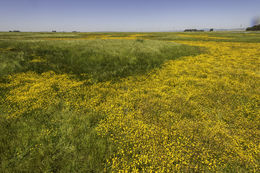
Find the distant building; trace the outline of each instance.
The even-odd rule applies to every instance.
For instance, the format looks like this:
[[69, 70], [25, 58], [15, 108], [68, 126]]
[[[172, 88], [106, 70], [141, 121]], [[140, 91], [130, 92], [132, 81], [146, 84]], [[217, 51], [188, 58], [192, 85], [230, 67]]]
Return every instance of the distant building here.
[[56, 30], [52, 30], [52, 32], [56, 32]]

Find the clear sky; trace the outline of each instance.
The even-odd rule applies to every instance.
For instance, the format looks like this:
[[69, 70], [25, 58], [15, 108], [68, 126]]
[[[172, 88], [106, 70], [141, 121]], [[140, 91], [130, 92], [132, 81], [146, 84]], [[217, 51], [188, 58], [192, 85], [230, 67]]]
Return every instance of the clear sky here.
[[164, 31], [181, 30], [187, 28], [232, 28], [247, 27], [251, 25], [253, 18], [260, 15], [260, 0], [0, 0], [0, 31], [12, 30], [31, 31], [49, 31], [53, 30], [62, 31], [147, 31]]

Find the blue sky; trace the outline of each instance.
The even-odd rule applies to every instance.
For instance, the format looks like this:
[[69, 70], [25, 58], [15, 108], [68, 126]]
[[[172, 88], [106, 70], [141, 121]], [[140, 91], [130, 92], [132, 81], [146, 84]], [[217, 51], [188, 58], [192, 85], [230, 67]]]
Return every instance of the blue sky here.
[[232, 28], [247, 27], [251, 25], [253, 17], [260, 16], [260, 0], [91, 0], [4, 0], [0, 0], [0, 30], [4, 31], [17, 29], [23, 31], [49, 31], [53, 30], [62, 31], [70, 31], [74, 30], [79, 31], [164, 31], [181, 30], [187, 28]]

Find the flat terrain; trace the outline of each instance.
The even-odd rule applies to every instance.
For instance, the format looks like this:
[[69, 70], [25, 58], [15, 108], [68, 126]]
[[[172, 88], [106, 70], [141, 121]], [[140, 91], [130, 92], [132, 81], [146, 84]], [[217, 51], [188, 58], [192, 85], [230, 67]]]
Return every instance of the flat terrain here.
[[259, 172], [260, 128], [260, 32], [248, 32], [144, 33], [2, 33], [0, 35], [0, 169], [4, 172], [149, 172]]

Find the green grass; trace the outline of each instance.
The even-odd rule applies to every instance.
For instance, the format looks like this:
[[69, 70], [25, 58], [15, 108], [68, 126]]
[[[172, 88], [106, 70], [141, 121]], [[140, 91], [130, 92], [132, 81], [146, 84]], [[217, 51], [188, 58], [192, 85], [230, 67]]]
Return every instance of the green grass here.
[[[32, 71], [40, 74], [44, 72], [53, 71], [57, 74], [69, 74], [78, 80], [91, 79], [95, 82], [114, 80], [115, 81], [127, 76], [145, 73], [154, 68], [160, 67], [165, 61], [180, 58], [183, 56], [196, 55], [202, 52], [201, 48], [183, 45], [175, 43], [153, 40], [99, 40], [44, 40], [47, 38], [78, 38], [96, 35], [103, 35], [103, 33], [0, 33], [0, 143], [0, 169], [7, 172], [101, 172], [105, 169], [109, 170], [105, 163], [115, 152], [116, 148], [107, 137], [98, 136], [95, 127], [105, 116], [97, 113], [92, 110], [85, 110], [78, 112], [73, 108], [63, 105], [63, 97], [56, 97], [59, 103], [54, 105], [48, 104], [46, 109], [38, 109], [31, 111], [24, 112], [16, 119], [12, 119], [5, 118], [10, 114], [9, 110], [19, 109], [15, 103], [7, 103], [6, 98], [13, 87], [6, 88], [1, 86], [1, 84], [9, 84], [8, 75], [13, 75], [19, 73]], [[120, 33], [112, 35], [123, 37], [129, 35], [126, 33]]]
[[[0, 47], [2, 50], [0, 53], [0, 63], [1, 61], [0, 72], [1, 75], [9, 74], [18, 72], [33, 71], [40, 73], [51, 70], [60, 73], [67, 73], [74, 74], [80, 77], [82, 74], [86, 74], [96, 81], [102, 81], [116, 79], [132, 75], [143, 73], [154, 68], [158, 67], [167, 60], [178, 58], [182, 56], [195, 55], [201, 52], [201, 48], [159, 41], [141, 40], [76, 40], [62, 41], [58, 40], [52, 41], [34, 41], [30, 42], [26, 41], [15, 41], [4, 41], [0, 42]], [[42, 62], [31, 62], [32, 60], [37, 58], [42, 60]]]
[[[109, 172], [109, 168], [106, 164], [106, 160], [116, 153], [117, 147], [106, 137], [98, 135], [96, 129], [98, 123], [104, 119], [107, 115], [100, 114], [88, 108], [83, 107], [81, 111], [78, 111], [72, 107], [63, 105], [64, 97], [59, 95], [55, 96], [57, 104], [47, 103], [46, 109], [36, 109], [32, 111], [23, 112], [17, 119], [7, 118], [11, 111], [20, 107], [14, 103], [10, 104], [6, 102], [7, 98], [12, 90], [21, 85], [28, 85], [28, 89], [32, 84], [31, 81], [24, 81], [16, 86], [3, 87], [10, 83], [9, 75], [12, 76], [19, 73], [33, 71], [40, 75], [45, 72], [53, 71], [57, 74], [69, 74], [71, 78], [80, 81], [87, 79], [91, 79], [92, 83], [86, 83], [83, 85], [90, 85], [106, 81], [111, 81], [116, 82], [121, 79], [130, 76], [144, 74], [155, 68], [160, 68], [163, 63], [169, 60], [174, 60], [187, 56], [194, 56], [207, 51], [203, 48], [178, 44], [170, 41], [194, 41], [205, 40], [201, 38], [183, 37], [178, 34], [194, 35], [198, 33], [143, 33], [147, 36], [141, 36], [134, 40], [77, 40], [77, 39], [91, 36], [102, 35], [112, 35], [112, 37], [126, 37], [132, 33], [13, 33], [0, 33], [0, 170], [4, 172], [102, 172], [105, 168]], [[243, 33], [219, 32], [200, 33], [214, 37], [226, 37], [231, 39], [211, 39], [208, 41], [220, 41], [249, 42], [251, 43], [260, 42], [260, 34], [250, 35]], [[92, 95], [88, 98], [84, 95], [76, 95], [82, 99], [91, 99], [95, 97], [102, 97], [106, 98], [106, 92], [101, 90], [98, 95]], [[69, 38], [72, 40], [45, 40], [50, 38]], [[60, 89], [57, 87], [53, 86], [52, 91]]]
[[[208, 41], [235, 42], [242, 42], [255, 43], [259, 43], [260, 41], [260, 36], [259, 32], [172, 32], [170, 33], [151, 33], [147, 36], [142, 37], [142, 38], [154, 40], [174, 41], [180, 40], [185, 41]], [[199, 35], [197, 34], [203, 35], [207, 35], [211, 37], [219, 37], [218, 39], [210, 38], [212, 39], [198, 38], [194, 38], [191, 36], [195, 35]], [[180, 34], [183, 35], [190, 36], [192, 37], [186, 37], [180, 36]], [[225, 39], [220, 39], [223, 37], [225, 37]]]
[[0, 169], [6, 172], [25, 172], [29, 171], [38, 172], [101, 172], [105, 166], [105, 162], [113, 152], [113, 145], [110, 144], [109, 140], [103, 137], [97, 136], [96, 132], [94, 128], [102, 116], [89, 112], [83, 115], [76, 114], [75, 112], [67, 110], [60, 110], [56, 108], [53, 108], [48, 111], [36, 111], [30, 114], [25, 114], [17, 120], [7, 120], [0, 116], [0, 129], [1, 133], [0, 138]]

